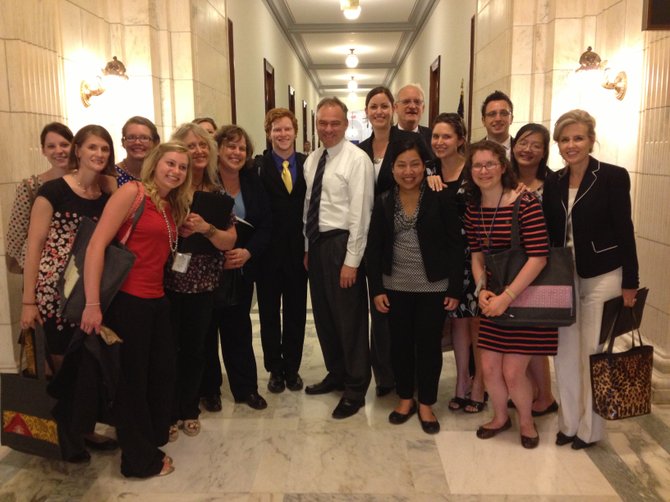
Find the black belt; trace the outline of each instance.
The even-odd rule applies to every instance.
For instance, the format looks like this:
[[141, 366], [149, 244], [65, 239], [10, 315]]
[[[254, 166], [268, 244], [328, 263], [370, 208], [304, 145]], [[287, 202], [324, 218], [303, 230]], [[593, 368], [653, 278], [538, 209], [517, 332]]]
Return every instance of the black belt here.
[[340, 229], [336, 229], [328, 231], [319, 233], [319, 239], [324, 239], [333, 237], [345, 234], [347, 234], [350, 232], [348, 230]]

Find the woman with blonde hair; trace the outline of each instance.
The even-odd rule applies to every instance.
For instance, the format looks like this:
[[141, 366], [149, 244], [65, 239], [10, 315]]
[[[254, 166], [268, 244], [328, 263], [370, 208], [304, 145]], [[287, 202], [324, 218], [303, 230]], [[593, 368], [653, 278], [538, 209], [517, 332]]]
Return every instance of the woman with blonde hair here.
[[116, 237], [122, 236], [132, 223], [132, 209], [137, 199], [143, 201], [142, 213], [125, 245], [137, 256], [130, 273], [105, 314], [104, 323], [121, 337], [119, 379], [113, 409], [119, 442], [122, 449], [121, 471], [124, 476], [145, 477], [170, 474], [173, 470], [172, 460], [158, 448], [168, 441], [175, 376], [175, 357], [171, 331], [169, 302], [163, 288], [165, 264], [177, 248], [177, 229], [187, 219], [191, 178], [191, 161], [188, 148], [182, 143], [171, 142], [159, 145], [147, 157], [141, 171], [141, 182], [127, 182], [109, 200], [87, 249], [84, 272], [86, 306], [82, 316], [81, 329], [88, 334], [99, 333], [103, 320], [100, 304], [100, 285], [106, 247]]
[[560, 404], [559, 417], [559, 431], [556, 438], [557, 446], [571, 444], [572, 449], [584, 449], [605, 438], [604, 420], [593, 411], [590, 381], [589, 355], [600, 350], [599, 339], [604, 301], [622, 295], [624, 307], [634, 306], [639, 277], [633, 222], [631, 216], [630, 177], [624, 168], [598, 161], [591, 154], [596, 139], [594, 118], [585, 111], [576, 109], [563, 114], [556, 122], [553, 137], [567, 166], [545, 181], [543, 197], [544, 209], [552, 245], [572, 247], [575, 260], [575, 283], [578, 302], [576, 324], [559, 329], [558, 352], [554, 360]]
[[[216, 199], [201, 198], [197, 208], [191, 203], [191, 211], [179, 230], [180, 240], [178, 250], [189, 257], [185, 268], [175, 267], [177, 259], [171, 259], [166, 270], [165, 285], [170, 302], [170, 307], [177, 359], [177, 375], [170, 440], [177, 440], [179, 428], [188, 436], [196, 436], [200, 430], [199, 389], [205, 362], [205, 342], [214, 308], [214, 292], [219, 284], [220, 271], [223, 265], [223, 251], [233, 249], [237, 235], [230, 217], [224, 226], [219, 222], [219, 228], [204, 218], [198, 211], [213, 215], [219, 208], [207, 206], [216, 204]], [[172, 140], [182, 141], [189, 150], [192, 161], [192, 177], [189, 189], [189, 195], [192, 202], [197, 192], [220, 192], [222, 188], [218, 181], [216, 172], [217, 162], [216, 144], [210, 134], [196, 123], [184, 123], [173, 133]], [[220, 198], [229, 198], [221, 193]]]

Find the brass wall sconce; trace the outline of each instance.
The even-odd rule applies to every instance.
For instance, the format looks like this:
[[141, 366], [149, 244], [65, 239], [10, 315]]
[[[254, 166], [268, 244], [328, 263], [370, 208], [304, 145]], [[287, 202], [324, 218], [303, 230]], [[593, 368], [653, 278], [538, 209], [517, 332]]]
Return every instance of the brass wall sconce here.
[[107, 63], [105, 67], [101, 70], [102, 76], [100, 75], [96, 76], [96, 81], [93, 85], [83, 79], [80, 85], [80, 97], [85, 107], [89, 107], [91, 98], [94, 96], [98, 96], [105, 92], [106, 89], [104, 83], [109, 77], [117, 77], [128, 81], [125, 65], [114, 56], [112, 60]]
[[615, 95], [618, 100], [623, 100], [627, 89], [627, 76], [625, 72], [620, 70], [612, 80], [610, 77], [610, 69], [607, 65], [607, 60], [602, 60], [598, 54], [593, 51], [590, 45], [585, 52], [581, 54], [579, 61], [580, 67], [575, 70], [576, 72], [583, 71], [591, 71], [593, 70], [602, 72], [604, 80], [601, 86], [606, 89], [615, 91]]

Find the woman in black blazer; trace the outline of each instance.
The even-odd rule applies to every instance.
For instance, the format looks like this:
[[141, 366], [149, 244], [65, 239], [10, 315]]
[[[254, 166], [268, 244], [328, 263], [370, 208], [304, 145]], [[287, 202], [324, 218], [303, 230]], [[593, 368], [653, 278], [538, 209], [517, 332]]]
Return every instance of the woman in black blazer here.
[[[235, 199], [234, 213], [237, 219], [236, 227], [238, 238], [234, 248], [225, 252], [224, 274], [239, 269], [241, 279], [236, 282], [237, 302], [233, 305], [223, 305], [215, 303], [214, 321], [211, 329], [219, 331], [223, 360], [234, 400], [238, 403], [245, 403], [256, 410], [268, 407], [265, 399], [258, 393], [257, 370], [252, 343], [252, 328], [250, 313], [254, 283], [258, 272], [260, 260], [270, 241], [272, 228], [270, 204], [262, 182], [252, 165], [253, 147], [250, 138], [244, 129], [235, 125], [220, 127], [214, 136], [218, 147], [219, 166], [218, 171], [221, 183], [226, 193]], [[210, 349], [205, 373], [200, 395], [211, 396], [218, 393], [222, 382], [221, 372], [217, 351]]]
[[[447, 191], [435, 192], [426, 188], [424, 162], [429, 157], [422, 144], [416, 138], [405, 142], [392, 144], [392, 173], [397, 186], [377, 197], [372, 214], [366, 252], [368, 279], [375, 308], [383, 314], [388, 314], [391, 339], [391, 354], [399, 402], [389, 416], [391, 424], [404, 424], [417, 410], [422, 429], [427, 433], [439, 433], [440, 425], [432, 411], [432, 405], [436, 402], [438, 385], [442, 365], [441, 336], [446, 310], [454, 310], [458, 305], [463, 282], [464, 260], [464, 246], [461, 234], [461, 223], [457, 206]], [[418, 391], [418, 407], [414, 397], [415, 387]]]
[[554, 246], [570, 246], [573, 250], [576, 268], [575, 282], [579, 300], [576, 324], [559, 330], [559, 342], [555, 365], [561, 407], [559, 411], [559, 430], [555, 443], [560, 445], [571, 443], [573, 449], [587, 448], [605, 436], [604, 420], [592, 411], [592, 394], [590, 384], [589, 355], [599, 350], [599, 337], [604, 302], [623, 294], [624, 306], [633, 306], [639, 281], [635, 239], [631, 215], [630, 182], [628, 173], [624, 168], [601, 162], [590, 155], [595, 141], [595, 119], [584, 110], [573, 110], [561, 116], [556, 122], [553, 137], [567, 166], [545, 180], [543, 205], [551, 241]]

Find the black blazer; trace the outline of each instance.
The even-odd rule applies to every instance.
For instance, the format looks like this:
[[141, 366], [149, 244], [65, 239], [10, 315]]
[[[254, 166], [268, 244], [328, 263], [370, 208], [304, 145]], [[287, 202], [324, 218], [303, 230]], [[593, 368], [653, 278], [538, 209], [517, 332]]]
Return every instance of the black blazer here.
[[295, 157], [296, 163], [296, 177], [290, 195], [284, 184], [272, 154], [272, 150], [266, 150], [263, 155], [255, 156], [255, 166], [268, 196], [272, 218], [272, 227], [271, 236], [268, 247], [262, 261], [261, 269], [274, 269], [283, 266], [304, 271], [303, 259], [305, 246], [303, 231], [303, 215], [306, 186], [303, 171], [303, 167], [306, 156], [296, 151]]
[[[389, 135], [389, 145], [386, 150], [375, 185], [375, 197], [394, 187], [395, 183], [392, 174], [392, 143], [414, 138], [417, 133], [401, 130], [395, 125], [391, 127]], [[427, 152], [432, 158], [432, 150], [430, 146], [430, 140], [432, 133], [430, 129], [420, 126], [420, 136], [422, 139]], [[367, 153], [370, 159], [374, 162], [373, 143], [374, 131], [371, 136], [357, 145]], [[426, 141], [426, 133], [428, 138]]]
[[[589, 164], [578, 190], [572, 212], [572, 222], [576, 267], [579, 277], [590, 278], [612, 271], [621, 266], [623, 270], [622, 288], [629, 289], [637, 288], [639, 284], [639, 274], [633, 225], [631, 217], [630, 181], [628, 173], [624, 168], [601, 162], [590, 156]], [[568, 210], [569, 166], [555, 173], [550, 173], [545, 181], [543, 196], [543, 208], [552, 245], [563, 246], [566, 240]]]
[[[244, 219], [253, 225], [254, 229], [247, 241], [241, 245], [236, 242], [236, 247], [243, 247], [251, 253], [251, 259], [244, 265], [243, 270], [248, 279], [254, 280], [258, 271], [259, 263], [270, 242], [272, 229], [272, 214], [270, 210], [270, 204], [261, 179], [252, 168], [245, 167], [239, 172], [241, 194], [245, 205], [246, 215]], [[242, 222], [237, 224], [239, 242], [241, 232], [240, 227], [244, 225]]]
[[[446, 295], [455, 298], [460, 298], [463, 287], [465, 260], [465, 249], [461, 229], [461, 221], [456, 203], [448, 191], [434, 192], [426, 186], [419, 210], [416, 229], [422, 258], [428, 280], [432, 282], [448, 278], [449, 283]], [[382, 280], [382, 274], [391, 275], [393, 255], [395, 197], [392, 189], [384, 193], [376, 198], [371, 219], [366, 251], [366, 270], [372, 295], [376, 296], [385, 292]]]

